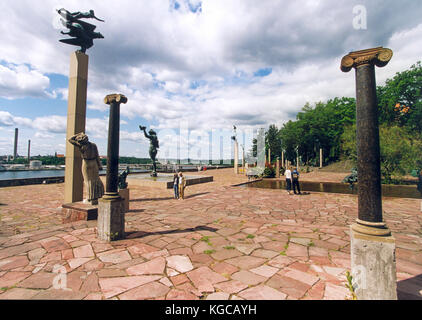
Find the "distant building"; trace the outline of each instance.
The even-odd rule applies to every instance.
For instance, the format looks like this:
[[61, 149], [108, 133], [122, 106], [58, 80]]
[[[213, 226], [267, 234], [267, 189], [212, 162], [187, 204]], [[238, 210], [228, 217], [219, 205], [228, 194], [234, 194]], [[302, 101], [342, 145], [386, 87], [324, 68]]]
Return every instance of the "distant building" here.
[[59, 158], [65, 158], [65, 155], [63, 154], [56, 154], [56, 157]]
[[40, 169], [42, 166], [42, 162], [38, 160], [34, 160], [30, 162], [30, 168], [33, 169]]

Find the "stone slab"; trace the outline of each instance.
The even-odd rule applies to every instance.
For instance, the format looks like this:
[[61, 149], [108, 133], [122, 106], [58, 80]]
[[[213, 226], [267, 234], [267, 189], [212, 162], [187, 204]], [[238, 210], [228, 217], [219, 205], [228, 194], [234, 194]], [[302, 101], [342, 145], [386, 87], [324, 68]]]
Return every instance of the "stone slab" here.
[[62, 213], [64, 217], [62, 220], [63, 225], [64, 224], [79, 221], [84, 221], [97, 220], [98, 214], [98, 206], [93, 206], [93, 205], [81, 202], [77, 202], [75, 203], [71, 203], [62, 205]]

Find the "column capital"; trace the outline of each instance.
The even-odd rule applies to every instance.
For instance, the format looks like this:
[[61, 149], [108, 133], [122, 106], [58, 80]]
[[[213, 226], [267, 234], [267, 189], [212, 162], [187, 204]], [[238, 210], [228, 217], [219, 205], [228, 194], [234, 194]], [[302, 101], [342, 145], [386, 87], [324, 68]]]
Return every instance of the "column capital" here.
[[391, 49], [380, 47], [363, 50], [351, 52], [348, 55], [344, 56], [341, 62], [341, 70], [344, 72], [349, 72], [353, 68], [357, 68], [364, 65], [372, 64], [377, 66], [382, 67], [386, 66], [391, 59], [393, 55], [393, 51]]
[[114, 102], [126, 104], [128, 100], [127, 97], [122, 94], [109, 94], [111, 95], [107, 95], [104, 99], [104, 103], [109, 105], [113, 103]]

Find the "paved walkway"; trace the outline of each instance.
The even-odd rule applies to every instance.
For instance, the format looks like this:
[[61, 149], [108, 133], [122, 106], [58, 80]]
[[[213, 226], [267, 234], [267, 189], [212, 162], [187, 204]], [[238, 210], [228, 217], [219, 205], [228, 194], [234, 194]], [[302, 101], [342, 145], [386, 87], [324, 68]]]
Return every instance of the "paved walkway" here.
[[[188, 187], [185, 200], [173, 200], [171, 191], [142, 187], [131, 187], [131, 211], [126, 214], [126, 240], [109, 243], [96, 239], [96, 221], [60, 224], [64, 184], [0, 188], [0, 299], [233, 299], [347, 299], [351, 294], [345, 286], [346, 281], [345, 272], [350, 269], [349, 226], [357, 218], [357, 197], [349, 195], [314, 193], [301, 196], [291, 196], [280, 190], [242, 188], [229, 186], [247, 180], [241, 176], [235, 177], [230, 169], [203, 172], [214, 176], [216, 182]], [[396, 240], [396, 250], [399, 297], [403, 299], [422, 299], [422, 214], [420, 210], [420, 200], [391, 198], [383, 200], [384, 217]]]

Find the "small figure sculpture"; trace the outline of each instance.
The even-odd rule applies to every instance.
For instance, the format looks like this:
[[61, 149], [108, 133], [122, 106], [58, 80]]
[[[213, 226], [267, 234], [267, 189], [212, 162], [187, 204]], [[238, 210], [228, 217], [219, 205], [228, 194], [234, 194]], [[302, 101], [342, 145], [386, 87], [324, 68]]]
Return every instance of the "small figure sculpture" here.
[[118, 186], [120, 190], [127, 189], [128, 185], [126, 181], [126, 179], [130, 171], [130, 169], [128, 165], [126, 169], [126, 170], [122, 172], [119, 176], [119, 186]]
[[355, 184], [358, 180], [358, 175], [357, 170], [356, 168], [352, 168], [351, 173], [350, 175], [344, 178], [343, 183], [349, 183], [350, 185], [350, 189], [353, 190], [354, 186], [354, 182]]
[[87, 192], [87, 199], [83, 202], [88, 202], [94, 205], [98, 204], [98, 199], [102, 197], [104, 193], [104, 186], [99, 176], [99, 170], [102, 170], [102, 167], [97, 148], [96, 144], [89, 142], [88, 136], [83, 133], [78, 133], [80, 134], [75, 135], [68, 140], [73, 145], [79, 148], [83, 159], [82, 166], [82, 172], [85, 185]]
[[153, 170], [151, 174], [152, 177], [157, 177], [156, 166], [156, 161], [157, 149], [159, 149], [159, 143], [157, 135], [155, 131], [151, 129], [147, 135], [146, 128], [147, 127], [141, 126], [140, 125], [140, 130], [144, 132], [145, 137], [150, 140], [150, 145], [149, 154], [153, 163]]
[[72, 13], [63, 8], [56, 11], [66, 20], [60, 19], [63, 25], [71, 31], [66, 33], [61, 30], [61, 34], [68, 35], [72, 37], [71, 39], [63, 39], [58, 41], [72, 45], [81, 46], [80, 52], [86, 53], [86, 49], [92, 48], [93, 44], [93, 39], [97, 39], [104, 38], [102, 34], [94, 31], [96, 28], [96, 26], [80, 20], [90, 18], [95, 19], [99, 21], [104, 22], [103, 20], [97, 18], [93, 10], [91, 10], [87, 13], [77, 12]]

